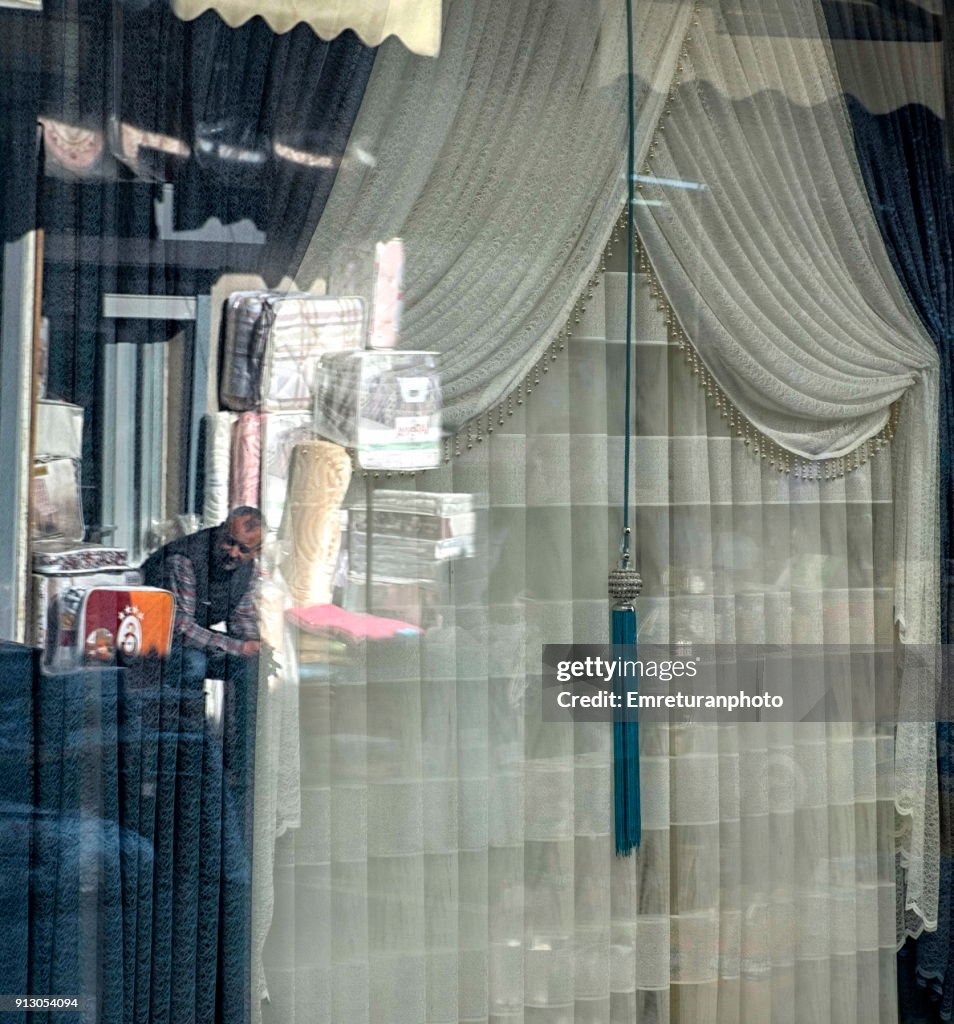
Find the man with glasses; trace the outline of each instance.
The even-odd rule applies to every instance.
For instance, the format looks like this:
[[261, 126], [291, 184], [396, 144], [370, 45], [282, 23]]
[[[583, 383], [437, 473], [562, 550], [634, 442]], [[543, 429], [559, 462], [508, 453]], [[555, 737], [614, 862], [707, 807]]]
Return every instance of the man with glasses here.
[[[256, 658], [260, 650], [257, 615], [254, 598], [255, 559], [262, 544], [262, 514], [250, 505], [233, 509], [226, 522], [173, 541], [153, 553], [142, 566], [144, 583], [171, 590], [177, 599], [174, 644], [181, 649], [183, 681], [201, 681], [207, 678], [229, 678], [229, 659]], [[224, 624], [225, 632], [212, 628]]]

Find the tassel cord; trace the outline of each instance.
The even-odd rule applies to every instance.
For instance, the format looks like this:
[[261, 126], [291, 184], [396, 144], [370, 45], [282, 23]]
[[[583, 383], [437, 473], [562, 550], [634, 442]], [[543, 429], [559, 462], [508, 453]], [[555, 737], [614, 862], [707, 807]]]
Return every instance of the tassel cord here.
[[630, 514], [629, 503], [631, 448], [633, 315], [635, 270], [634, 263], [635, 163], [635, 103], [632, 0], [626, 0], [628, 120], [627, 141], [627, 289], [625, 359], [625, 388], [623, 526], [620, 567], [628, 568], [630, 560]]

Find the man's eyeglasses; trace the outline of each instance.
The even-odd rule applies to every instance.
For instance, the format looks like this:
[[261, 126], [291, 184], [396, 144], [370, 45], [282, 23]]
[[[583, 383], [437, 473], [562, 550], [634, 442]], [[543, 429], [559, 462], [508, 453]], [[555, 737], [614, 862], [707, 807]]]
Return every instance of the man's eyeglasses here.
[[242, 555], [248, 555], [257, 554], [261, 548], [261, 544], [251, 547], [240, 542], [229, 534], [225, 540], [225, 547], [230, 548], [236, 547]]

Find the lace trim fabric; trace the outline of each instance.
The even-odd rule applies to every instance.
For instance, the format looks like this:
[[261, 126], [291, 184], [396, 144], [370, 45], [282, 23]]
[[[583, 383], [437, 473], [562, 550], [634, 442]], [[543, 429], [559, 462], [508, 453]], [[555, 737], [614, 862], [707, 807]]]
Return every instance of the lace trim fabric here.
[[[684, 352], [686, 370], [697, 377], [699, 385], [734, 433], [743, 439], [752, 456], [763, 460], [780, 473], [790, 473], [799, 479], [832, 480], [840, 478], [866, 464], [883, 450], [894, 438], [900, 420], [901, 401], [891, 404], [885, 424], [879, 432], [844, 455], [828, 459], [810, 460], [788, 450], [760, 431], [734, 404], [709, 371], [665, 296], [653, 272], [651, 263], [637, 236], [636, 247], [638, 272], [649, 280], [651, 294], [659, 311], [665, 313], [669, 340]], [[627, 217], [625, 209], [616, 224], [600, 263], [600, 267], [574, 305], [573, 312], [558, 337], [530, 374], [508, 394], [504, 402], [472, 419], [460, 430], [445, 438], [443, 444], [444, 463], [472, 450], [506, 422], [532, 393], [534, 389], [545, 383], [545, 376], [579, 323], [602, 280], [606, 267], [606, 259], [625, 234]]]

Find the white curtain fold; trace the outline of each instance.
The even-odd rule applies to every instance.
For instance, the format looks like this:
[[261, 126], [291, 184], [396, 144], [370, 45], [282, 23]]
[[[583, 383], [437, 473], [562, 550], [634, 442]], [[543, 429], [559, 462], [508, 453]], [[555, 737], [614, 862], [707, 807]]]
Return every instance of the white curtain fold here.
[[215, 10], [229, 26], [236, 27], [256, 16], [261, 16], [276, 33], [285, 33], [300, 23], [307, 23], [322, 39], [332, 39], [347, 29], [353, 30], [368, 46], [377, 46], [390, 36], [396, 36], [412, 53], [433, 57], [439, 52], [441, 29], [441, 0], [317, 0], [172, 0], [172, 7], [177, 16], [185, 20], [192, 20], [208, 10]]
[[[933, 645], [938, 639], [938, 361], [935, 349], [895, 276], [867, 199], [832, 62], [827, 30], [816, 0], [760, 0], [740, 5], [718, 0], [701, 8], [664, 116], [648, 155], [636, 216], [640, 234], [664, 294], [709, 371], [736, 408], [759, 430], [787, 450], [810, 459], [839, 457], [868, 441], [885, 425], [891, 404], [903, 396], [896, 446], [895, 618], [904, 642]], [[905, 902], [911, 931], [936, 923], [938, 852], [937, 792], [934, 777], [934, 690], [930, 677], [913, 671], [902, 678], [897, 773], [897, 809], [909, 818]], [[699, 187], [672, 187], [672, 180]]]
[[[560, 0], [542, 5], [531, 0], [451, 0], [447, 7], [441, 55], [434, 61], [419, 60], [390, 42], [381, 48], [341, 167], [323, 216], [297, 275], [299, 281], [326, 278], [330, 293], [368, 292], [373, 242], [393, 236], [404, 237], [407, 253], [406, 300], [401, 343], [406, 347], [440, 352], [446, 425], [455, 428], [499, 402], [531, 369], [564, 326], [577, 299], [596, 270], [623, 198], [626, 127], [625, 6], [617, 0]], [[636, 3], [638, 151], [645, 153], [676, 63], [691, 10], [688, 4]]]

